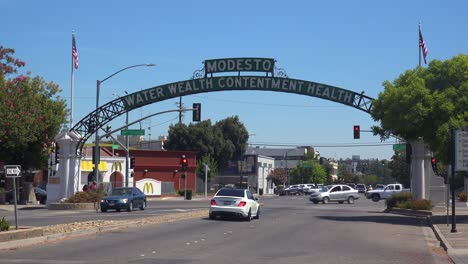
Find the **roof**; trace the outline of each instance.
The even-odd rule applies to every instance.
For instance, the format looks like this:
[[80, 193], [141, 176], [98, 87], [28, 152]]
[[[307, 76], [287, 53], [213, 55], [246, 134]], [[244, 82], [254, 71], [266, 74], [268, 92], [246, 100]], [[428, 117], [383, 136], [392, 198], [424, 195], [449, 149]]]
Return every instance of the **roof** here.
[[252, 147], [248, 147], [248, 148], [245, 154], [247, 155], [252, 154], [256, 154], [265, 156], [270, 157], [277, 157], [294, 156], [298, 156], [302, 157], [306, 154], [305, 151], [306, 147], [294, 148], [268, 148]]

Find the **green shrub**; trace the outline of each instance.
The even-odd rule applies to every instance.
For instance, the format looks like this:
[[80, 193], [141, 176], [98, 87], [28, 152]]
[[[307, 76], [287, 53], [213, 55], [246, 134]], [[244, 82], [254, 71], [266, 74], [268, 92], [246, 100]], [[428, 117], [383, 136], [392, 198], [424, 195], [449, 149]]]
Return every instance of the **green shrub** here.
[[10, 227], [10, 222], [3, 217], [0, 221], [0, 231], [8, 231]]
[[393, 207], [398, 207], [398, 205], [412, 199], [412, 197], [411, 193], [407, 192], [400, 192], [402, 193], [395, 194], [390, 197], [386, 200], [386, 205], [388, 209], [395, 208]]
[[98, 191], [82, 192], [78, 192], [73, 195], [64, 202], [69, 203], [89, 203], [100, 202], [100, 201], [105, 195], [103, 191], [101, 190], [96, 190]]
[[459, 198], [459, 202], [460, 201], [466, 202], [467, 200], [467, 193], [465, 192], [461, 192], [458, 197]]
[[424, 210], [431, 211], [432, 209], [432, 204], [430, 200], [422, 199], [420, 200], [408, 200], [399, 204], [397, 207], [400, 208], [404, 209], [419, 210]]

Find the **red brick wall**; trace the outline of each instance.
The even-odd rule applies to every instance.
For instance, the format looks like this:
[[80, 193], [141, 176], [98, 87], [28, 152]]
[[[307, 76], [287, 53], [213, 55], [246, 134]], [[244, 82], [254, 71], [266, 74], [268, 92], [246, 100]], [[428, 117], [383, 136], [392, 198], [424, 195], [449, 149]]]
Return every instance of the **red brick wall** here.
[[[187, 151], [161, 151], [139, 150], [130, 150], [130, 156], [135, 157], [134, 182], [142, 179], [149, 178], [161, 181], [168, 182], [173, 181], [175, 190], [184, 189], [184, 179], [180, 176], [182, 176], [180, 161], [181, 155], [185, 155], [188, 160], [189, 167], [187, 173], [187, 189], [195, 190], [196, 165], [196, 153]], [[120, 156], [125, 156], [125, 152], [122, 150], [117, 150]], [[179, 171], [176, 174], [175, 170]]]

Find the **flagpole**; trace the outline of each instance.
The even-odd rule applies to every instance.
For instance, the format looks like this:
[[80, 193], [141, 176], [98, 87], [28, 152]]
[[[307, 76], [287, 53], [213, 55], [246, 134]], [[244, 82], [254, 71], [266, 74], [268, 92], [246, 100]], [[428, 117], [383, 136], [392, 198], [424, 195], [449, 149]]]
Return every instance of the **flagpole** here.
[[[73, 126], [73, 96], [74, 78], [74, 64], [73, 51], [71, 54], [71, 86], [70, 105], [70, 130]], [[73, 49], [73, 43], [74, 35], [74, 31], [72, 31], [72, 51]]]
[[421, 27], [421, 23], [419, 20], [418, 31], [418, 45], [419, 61], [419, 66], [421, 66], [421, 48], [422, 48], [420, 43], [421, 39], [420, 37]]

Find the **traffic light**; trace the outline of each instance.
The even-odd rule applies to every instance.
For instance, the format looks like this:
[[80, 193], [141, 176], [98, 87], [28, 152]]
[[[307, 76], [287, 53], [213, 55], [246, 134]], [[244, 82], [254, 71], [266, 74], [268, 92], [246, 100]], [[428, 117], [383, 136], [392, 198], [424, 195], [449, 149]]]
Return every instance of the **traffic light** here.
[[197, 122], [199, 122], [201, 119], [201, 103], [194, 103], [193, 106], [193, 117], [192, 121]]
[[132, 170], [135, 166], [135, 157], [130, 157], [130, 168], [132, 168]]
[[105, 130], [106, 134], [106, 138], [109, 138], [110, 134], [109, 133], [111, 130], [111, 125], [107, 125]]
[[360, 127], [359, 125], [355, 125], [353, 129], [354, 135], [354, 139], [360, 139]]
[[431, 162], [432, 168], [435, 174], [438, 175], [437, 162], [436, 158], [435, 157], [431, 157]]
[[181, 158], [180, 163], [182, 168], [182, 172], [183, 170], [184, 172], [188, 170], [188, 159], [184, 156], [186, 155], [182, 155]]

